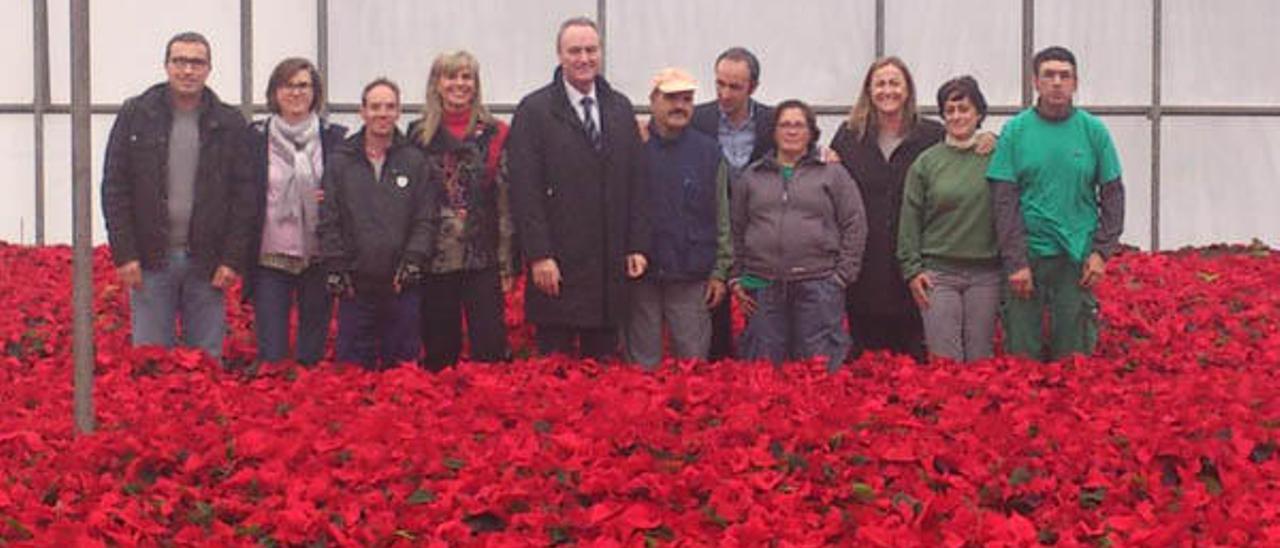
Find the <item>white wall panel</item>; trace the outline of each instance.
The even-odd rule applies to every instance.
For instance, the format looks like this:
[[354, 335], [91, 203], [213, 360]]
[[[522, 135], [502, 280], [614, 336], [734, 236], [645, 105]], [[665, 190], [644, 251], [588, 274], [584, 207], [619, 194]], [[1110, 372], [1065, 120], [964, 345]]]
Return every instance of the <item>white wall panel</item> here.
[[1163, 103], [1180, 105], [1209, 104], [1248, 105], [1260, 104], [1280, 105], [1280, 73], [1277, 69], [1276, 55], [1280, 50], [1280, 3], [1273, 0], [1235, 0], [1210, 2], [1201, 0], [1164, 0]]
[[1111, 0], [1039, 0], [1035, 7], [1035, 51], [1053, 45], [1066, 47], [1076, 55], [1081, 77], [1077, 101], [1081, 104], [1138, 105], [1149, 104], [1151, 99], [1152, 7], [1150, 0], [1118, 2]]
[[357, 103], [364, 84], [377, 76], [389, 76], [401, 86], [405, 102], [422, 102], [430, 64], [436, 55], [446, 50], [465, 49], [475, 54], [481, 65], [484, 99], [487, 103], [515, 103], [526, 93], [549, 82], [556, 62], [554, 43], [559, 22], [574, 15], [595, 15], [595, 0], [545, 0], [537, 2], [513, 2], [502, 0], [475, 0], [467, 2], [422, 2], [411, 0], [369, 2], [354, 0], [332, 0], [329, 5], [331, 101]]
[[252, 9], [253, 23], [253, 44], [252, 99], [254, 103], [266, 104], [265, 92], [271, 72], [280, 61], [288, 57], [303, 57], [315, 63], [317, 59], [317, 47], [316, 2], [312, 0], [271, 0], [254, 2]]
[[1126, 205], [1124, 230], [1120, 242], [1144, 249], [1150, 249], [1151, 237], [1151, 124], [1146, 118], [1133, 116], [1103, 116], [1103, 121], [1110, 131], [1120, 158]]
[[814, 104], [851, 103], [861, 73], [874, 56], [875, 16], [873, 0], [812, 0], [801, 3], [757, 2], [748, 7], [740, 0], [675, 0], [613, 1], [608, 4], [607, 48], [607, 72], [612, 83], [638, 104], [647, 104], [651, 78], [658, 69], [672, 64], [688, 69], [699, 81], [698, 101], [710, 100], [715, 96], [713, 66], [716, 55], [731, 46], [745, 46], [756, 54], [761, 64], [761, 84], [756, 97], [768, 103], [796, 97]]
[[[45, 153], [45, 235], [47, 244], [71, 244], [73, 235], [72, 194], [71, 123], [70, 114], [46, 116]], [[92, 238], [95, 245], [108, 243], [102, 212], [101, 196], [102, 168], [107, 140], [115, 115], [93, 115], [91, 133], [92, 164], [91, 168]]]
[[[974, 0], [963, 2], [936, 0], [894, 0], [886, 3], [885, 24], [885, 54], [900, 56], [912, 71], [916, 85], [919, 104], [933, 104], [936, 91], [943, 82], [957, 75], [970, 74], [978, 80], [989, 103], [993, 105], [1017, 105], [1021, 99], [1020, 59], [1021, 55], [1021, 3], [1017, 0]], [[865, 69], [865, 65], [858, 69], [853, 91], [860, 85]], [[855, 98], [849, 97], [844, 101], [852, 102]]]
[[33, 244], [35, 234], [35, 207], [33, 118], [29, 115], [0, 115], [0, 181], [3, 181], [4, 199], [0, 201], [0, 240], [13, 243]]
[[1280, 246], [1280, 216], [1276, 216], [1276, 205], [1280, 202], [1280, 118], [1197, 117], [1193, 118], [1166, 118], [1162, 138], [1161, 246], [1165, 248], [1221, 242], [1248, 242], [1256, 236], [1272, 246]]
[[[164, 63], [165, 45], [174, 34], [190, 30], [202, 33], [211, 43], [213, 66], [208, 84], [225, 101], [235, 104], [240, 102], [240, 61], [239, 0], [113, 0], [109, 2], [93, 2], [90, 7], [91, 89], [94, 103], [117, 104], [143, 91], [152, 84], [165, 80]], [[54, 103], [70, 103], [69, 77], [70, 71], [69, 2], [49, 1], [50, 37], [51, 93]]]
[[5, 75], [0, 80], [0, 102], [25, 103], [31, 102], [33, 97], [33, 75], [34, 51], [32, 18], [32, 4], [30, 0], [0, 0], [0, 8], [3, 12], [6, 21], [0, 36], [0, 74]]

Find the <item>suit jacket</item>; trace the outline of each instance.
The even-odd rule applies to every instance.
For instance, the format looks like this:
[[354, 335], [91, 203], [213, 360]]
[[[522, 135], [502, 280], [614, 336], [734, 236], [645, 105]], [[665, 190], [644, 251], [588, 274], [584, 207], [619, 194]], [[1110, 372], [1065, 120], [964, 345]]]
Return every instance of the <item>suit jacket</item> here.
[[[774, 109], [749, 98], [749, 108], [754, 108], [755, 140], [748, 164], [756, 161], [775, 148], [774, 135]], [[720, 120], [720, 111], [718, 103], [714, 100], [695, 106], [691, 124], [694, 128], [718, 140], [718, 135]]]

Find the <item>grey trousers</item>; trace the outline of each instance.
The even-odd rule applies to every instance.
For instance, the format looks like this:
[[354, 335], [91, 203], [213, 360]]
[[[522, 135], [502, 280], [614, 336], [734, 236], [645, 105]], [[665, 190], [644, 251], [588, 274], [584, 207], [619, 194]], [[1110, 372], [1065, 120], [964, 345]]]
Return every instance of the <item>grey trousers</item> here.
[[630, 307], [623, 331], [626, 360], [653, 369], [661, 362], [663, 355], [663, 325], [667, 327], [673, 357], [705, 359], [709, 351], [711, 331], [711, 315], [704, 301], [706, 281], [691, 281], [687, 282], [642, 280], [632, 284], [630, 291]]
[[993, 353], [993, 340], [1003, 281], [1002, 273], [998, 266], [950, 266], [925, 271], [934, 285], [928, 295], [931, 306], [921, 311], [926, 345], [930, 354], [965, 362], [991, 357]]

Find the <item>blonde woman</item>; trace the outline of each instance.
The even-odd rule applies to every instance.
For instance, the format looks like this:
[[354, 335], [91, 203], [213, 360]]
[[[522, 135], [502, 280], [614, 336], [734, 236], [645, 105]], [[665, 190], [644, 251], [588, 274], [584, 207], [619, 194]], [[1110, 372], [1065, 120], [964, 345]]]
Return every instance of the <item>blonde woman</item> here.
[[[847, 305], [848, 323], [853, 343], [852, 358], [867, 350], [887, 350], [924, 360], [925, 354], [922, 318], [903, 277], [896, 255], [899, 216], [903, 195], [903, 183], [909, 168], [920, 153], [943, 140], [945, 133], [942, 123], [919, 116], [915, 83], [906, 64], [898, 57], [885, 57], [873, 62], [865, 73], [859, 96], [847, 120], [837, 132], [830, 144], [858, 185], [867, 214], [868, 233], [861, 276], [849, 286]], [[980, 155], [988, 155], [996, 142], [993, 134], [978, 133], [976, 149]]]
[[479, 65], [474, 56], [464, 50], [440, 54], [431, 66], [422, 118], [409, 125], [409, 137], [423, 149], [442, 186], [438, 193], [439, 231], [436, 238], [436, 251], [423, 286], [421, 337], [425, 348], [423, 365], [435, 371], [459, 361], [463, 316], [466, 322], [472, 361], [504, 361], [508, 356], [504, 318], [504, 292], [510, 289], [515, 269], [511, 245], [513, 231], [508, 206], [504, 148], [509, 126], [495, 118], [482, 103]]

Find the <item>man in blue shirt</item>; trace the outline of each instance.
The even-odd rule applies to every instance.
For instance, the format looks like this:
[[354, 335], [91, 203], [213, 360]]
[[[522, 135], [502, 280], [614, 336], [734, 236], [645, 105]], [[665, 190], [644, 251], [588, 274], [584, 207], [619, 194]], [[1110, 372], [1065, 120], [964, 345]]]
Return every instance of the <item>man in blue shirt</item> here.
[[[717, 56], [715, 67], [717, 100], [696, 106], [691, 123], [692, 127], [718, 140], [729, 169], [730, 187], [747, 165], [761, 157], [775, 146], [773, 138], [773, 109], [750, 98], [759, 86], [760, 67], [758, 59], [752, 52], [742, 47], [732, 47]], [[713, 310], [713, 327], [709, 359], [718, 360], [733, 357], [732, 335], [729, 299], [725, 299]]]

